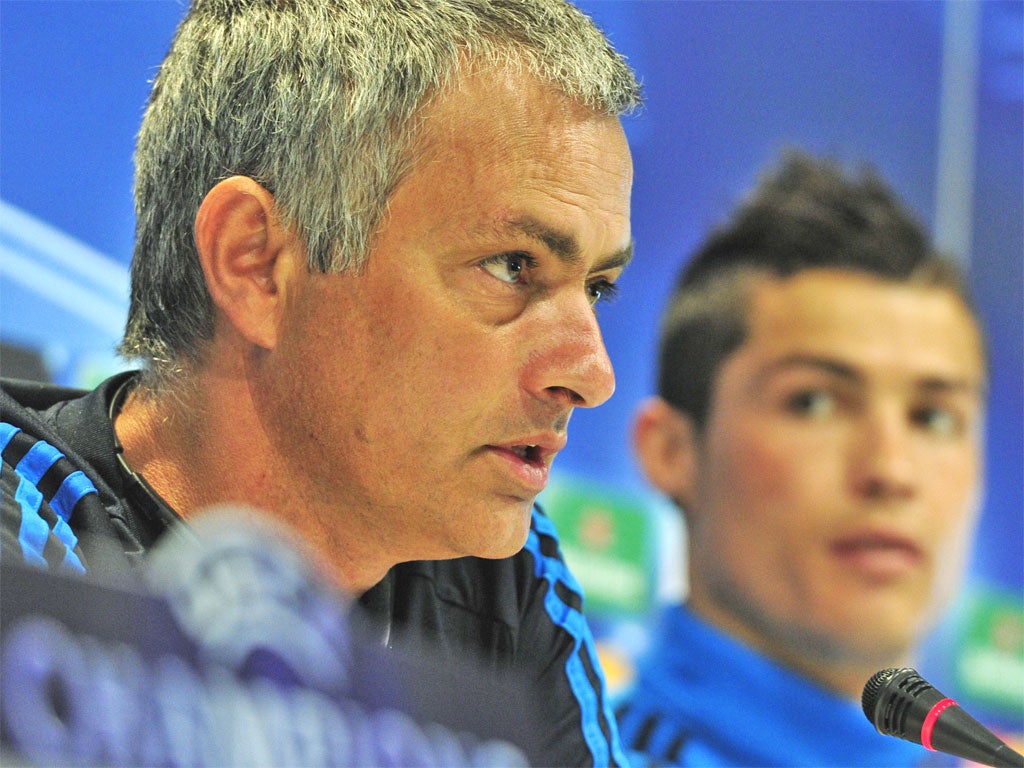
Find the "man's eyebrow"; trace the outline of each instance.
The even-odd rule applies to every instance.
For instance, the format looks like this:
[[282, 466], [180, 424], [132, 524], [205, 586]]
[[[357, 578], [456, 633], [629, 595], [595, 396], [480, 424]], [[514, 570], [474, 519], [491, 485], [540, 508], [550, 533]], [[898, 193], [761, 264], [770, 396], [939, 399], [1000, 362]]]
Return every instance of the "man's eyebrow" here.
[[809, 368], [816, 369], [828, 374], [857, 382], [863, 378], [855, 368], [840, 361], [827, 357], [803, 353], [797, 353], [787, 355], [772, 361], [761, 370], [758, 379], [766, 380], [778, 372], [793, 368]]
[[[799, 367], [816, 369], [828, 374], [854, 382], [861, 382], [864, 377], [856, 368], [841, 361], [826, 356], [798, 353], [785, 356], [773, 361], [760, 372], [759, 378], [763, 380], [782, 370]], [[963, 392], [969, 394], [976, 394], [984, 391], [985, 385], [983, 381], [976, 380], [972, 377], [958, 376], [929, 375], [915, 380], [915, 387], [921, 391], [930, 393]]]
[[[560, 231], [530, 216], [522, 216], [507, 221], [507, 226], [541, 243], [561, 260], [574, 265], [581, 261], [582, 255], [579, 245], [575, 237]], [[633, 244], [631, 240], [627, 246], [602, 259], [592, 267], [591, 272], [597, 272], [624, 267], [631, 261], [633, 254]]]
[[591, 272], [599, 272], [623, 268], [629, 264], [633, 257], [634, 250], [632, 239], [625, 247], [611, 254], [594, 265]]
[[918, 389], [926, 392], [939, 394], [960, 392], [972, 395], [983, 395], [987, 387], [985, 381], [966, 377], [957, 378], [929, 377], [918, 382]]

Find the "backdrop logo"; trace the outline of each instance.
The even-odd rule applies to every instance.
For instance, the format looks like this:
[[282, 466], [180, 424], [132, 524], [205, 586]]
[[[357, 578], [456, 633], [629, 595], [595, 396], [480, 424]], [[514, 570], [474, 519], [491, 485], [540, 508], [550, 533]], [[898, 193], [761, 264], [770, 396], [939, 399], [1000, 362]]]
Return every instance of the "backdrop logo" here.
[[348, 608], [338, 594], [324, 587], [310, 570], [309, 561], [286, 542], [286, 533], [254, 510], [225, 506], [202, 516], [191, 528], [176, 531], [152, 553], [149, 572], [151, 585], [167, 597], [181, 627], [196, 641], [206, 662], [228, 667], [243, 677], [270, 677], [284, 683], [299, 683], [327, 691], [344, 690], [350, 649], [345, 617]]
[[274, 525], [257, 521], [254, 511], [236, 509], [197, 521], [188, 532], [176, 531], [154, 551], [148, 579], [157, 592], [129, 592], [0, 560], [4, 587], [0, 594], [0, 669], [4, 694], [0, 701], [0, 738], [4, 753], [33, 765], [266, 766], [325, 768], [352, 766], [526, 766], [525, 752], [508, 740], [464, 726], [484, 706], [467, 695], [467, 711], [435, 716], [437, 704], [468, 690], [469, 678], [456, 678], [460, 690], [430, 688], [435, 697], [423, 707], [409, 693], [418, 681], [433, 685], [429, 659], [387, 650], [353, 633], [345, 600], [312, 577], [310, 566]]

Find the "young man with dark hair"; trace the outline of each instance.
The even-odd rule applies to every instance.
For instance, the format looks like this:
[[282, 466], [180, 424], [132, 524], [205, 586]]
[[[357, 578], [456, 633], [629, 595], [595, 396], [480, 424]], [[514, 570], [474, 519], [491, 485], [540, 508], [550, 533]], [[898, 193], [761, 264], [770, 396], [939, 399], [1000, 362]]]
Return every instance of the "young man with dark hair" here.
[[656, 396], [642, 405], [634, 423], [634, 448], [648, 480], [677, 504], [685, 519], [688, 592], [684, 604], [667, 607], [634, 686], [616, 710], [626, 746], [659, 765], [910, 766], [927, 755], [923, 748], [878, 735], [865, 718], [858, 703], [865, 682], [880, 668], [905, 665], [950, 599], [964, 568], [977, 512], [987, 366], [983, 338], [959, 268], [932, 249], [921, 227], [875, 173], [848, 174], [837, 164], [792, 151], [702, 245], [685, 266], [663, 320]]

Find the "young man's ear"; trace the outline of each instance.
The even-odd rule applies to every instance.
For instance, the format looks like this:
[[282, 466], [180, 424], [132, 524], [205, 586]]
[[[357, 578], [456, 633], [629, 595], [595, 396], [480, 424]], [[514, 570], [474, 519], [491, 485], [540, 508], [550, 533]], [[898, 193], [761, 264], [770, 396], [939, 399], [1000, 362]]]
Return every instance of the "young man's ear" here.
[[634, 418], [632, 438], [634, 451], [648, 482], [685, 508], [693, 497], [694, 489], [698, 446], [696, 429], [691, 419], [659, 397], [650, 397], [641, 404]]
[[221, 181], [209, 191], [199, 207], [195, 223], [195, 239], [199, 257], [213, 303], [220, 309], [226, 321], [241, 336], [256, 346], [269, 349], [276, 345], [278, 328], [290, 276], [296, 272], [298, 256], [294, 236], [280, 224], [274, 212], [274, 198], [265, 188], [249, 177], [233, 176]]

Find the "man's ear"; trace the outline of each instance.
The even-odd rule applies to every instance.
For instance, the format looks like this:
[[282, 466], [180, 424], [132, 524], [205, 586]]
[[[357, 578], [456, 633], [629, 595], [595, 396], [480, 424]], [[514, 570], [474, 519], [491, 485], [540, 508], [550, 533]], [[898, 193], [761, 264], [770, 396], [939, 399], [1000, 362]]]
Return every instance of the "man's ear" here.
[[698, 456], [697, 433], [693, 420], [659, 397], [650, 397], [641, 404], [634, 418], [632, 438], [634, 450], [644, 473], [650, 483], [685, 508], [693, 497]]
[[295, 237], [280, 224], [274, 212], [274, 199], [271, 193], [250, 177], [234, 176], [221, 181], [209, 191], [199, 207], [195, 222], [195, 240], [200, 261], [212, 300], [238, 334], [256, 346], [269, 349], [276, 345], [279, 322], [290, 277], [295, 272], [297, 256], [303, 255], [295, 247]]

